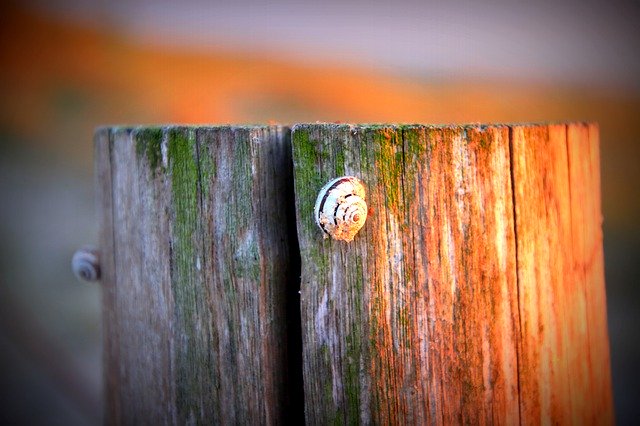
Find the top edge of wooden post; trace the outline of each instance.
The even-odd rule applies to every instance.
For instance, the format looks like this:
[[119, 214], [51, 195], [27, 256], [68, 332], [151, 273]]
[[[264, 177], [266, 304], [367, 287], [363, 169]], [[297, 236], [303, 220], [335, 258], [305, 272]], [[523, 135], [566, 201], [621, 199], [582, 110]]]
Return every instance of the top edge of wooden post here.
[[433, 129], [453, 129], [457, 130], [474, 129], [499, 128], [531, 128], [535, 127], [563, 125], [570, 126], [597, 126], [598, 122], [588, 121], [550, 121], [546, 122], [525, 122], [503, 123], [481, 123], [441, 124], [419, 123], [337, 123], [327, 122], [305, 123], [297, 123], [291, 126], [292, 130], [320, 127], [336, 128], [337, 129], [344, 128], [367, 129], [382, 129], [386, 128], [393, 129], [414, 129], [418, 128]]
[[142, 124], [130, 125], [102, 125], [95, 128], [96, 133], [106, 130], [115, 131], [133, 131], [141, 129], [183, 129], [187, 130], [192, 129], [229, 129], [252, 130], [272, 128], [290, 128], [293, 130], [300, 128], [312, 128], [317, 126], [341, 128], [348, 127], [367, 129], [389, 128], [398, 129], [408, 128], [453, 129], [502, 128], [551, 126], [556, 125], [577, 125], [590, 126], [597, 125], [597, 122], [589, 121], [549, 121], [547, 122], [525, 122], [503, 123], [471, 123], [453, 124], [409, 123], [343, 123], [325, 122], [303, 123], [285, 124], [281, 123], [263, 124], [226, 124], [222, 125], [212, 124], [152, 124], [146, 125]]
[[277, 129], [290, 128], [290, 125], [279, 124], [226, 124], [222, 125], [210, 124], [151, 124], [147, 125], [143, 124], [123, 125], [109, 125], [109, 124], [97, 126], [94, 130], [95, 133], [99, 133], [105, 131], [110, 131], [115, 132], [119, 131], [128, 132], [132, 132], [138, 130], [158, 129], [159, 130], [190, 130], [213, 129], [221, 130], [230, 129], [251, 131], [252, 130]]

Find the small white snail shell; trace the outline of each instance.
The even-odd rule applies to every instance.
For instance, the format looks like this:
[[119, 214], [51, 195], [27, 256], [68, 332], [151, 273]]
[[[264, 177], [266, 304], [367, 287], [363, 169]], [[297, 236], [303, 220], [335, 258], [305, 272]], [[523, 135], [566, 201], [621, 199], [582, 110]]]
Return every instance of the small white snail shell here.
[[335, 240], [352, 241], [357, 232], [362, 228], [365, 223], [367, 215], [367, 205], [365, 201], [366, 192], [363, 183], [355, 176], [343, 176], [330, 181], [321, 189], [316, 201], [314, 212], [316, 222], [323, 232], [325, 237], [330, 236]]
[[99, 254], [96, 248], [89, 247], [85, 247], [76, 251], [73, 256], [71, 264], [74, 275], [80, 280], [85, 281], [96, 281], [100, 279], [100, 273]]

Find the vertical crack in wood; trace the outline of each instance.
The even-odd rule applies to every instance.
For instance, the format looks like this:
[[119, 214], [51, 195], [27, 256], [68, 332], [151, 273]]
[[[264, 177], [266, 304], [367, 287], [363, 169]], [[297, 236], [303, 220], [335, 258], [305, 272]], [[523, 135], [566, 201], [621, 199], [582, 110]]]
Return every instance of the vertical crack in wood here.
[[304, 424], [304, 388], [303, 381], [301, 311], [300, 297], [301, 283], [301, 258], [295, 208], [295, 194], [294, 190], [291, 128], [285, 128], [279, 132], [278, 137], [283, 138], [285, 152], [286, 190], [284, 197], [286, 201], [286, 217], [289, 252], [289, 272], [285, 290], [286, 332], [287, 356], [287, 380], [285, 388], [288, 389], [287, 418], [294, 424]]
[[[454, 306], [459, 303], [459, 310], [467, 308], [466, 304], [470, 304], [469, 298], [473, 298], [472, 291], [468, 276], [468, 270], [463, 268], [464, 279], [456, 289], [456, 299]], [[469, 149], [468, 144], [468, 136], [465, 128], [461, 128], [459, 133], [451, 139], [451, 148], [453, 152], [460, 151], [461, 158], [470, 154], [463, 151]], [[454, 182], [456, 193], [454, 197], [460, 196], [461, 198], [465, 195], [459, 195], [459, 190], [466, 191], [465, 186], [469, 184], [465, 179], [466, 165], [463, 158], [453, 160], [458, 164], [454, 164], [454, 168], [460, 168], [460, 182]], [[467, 327], [461, 323], [462, 344], [461, 353], [462, 351], [464, 363], [470, 363], [471, 356], [469, 352], [469, 337], [467, 334]], [[469, 390], [460, 392], [460, 407], [467, 407], [471, 405]], [[462, 223], [460, 232], [465, 244], [469, 237], [467, 231], [469, 224], [462, 219]], [[462, 249], [459, 253], [459, 265], [467, 266], [467, 251]], [[458, 419], [459, 423], [471, 423], [472, 419], [465, 418], [466, 410], [461, 410]], [[457, 332], [453, 332], [453, 346], [457, 348], [459, 343], [458, 340], [459, 336]], [[458, 213], [464, 216], [464, 208], [459, 208]], [[465, 380], [470, 380], [468, 376], [465, 377], [464, 373], [469, 373], [463, 371], [462, 374]], [[461, 300], [464, 291], [464, 301]], [[466, 288], [461, 290], [463, 284]], [[463, 322], [463, 318], [459, 319]]]
[[522, 341], [521, 337], [522, 329], [522, 321], [520, 291], [520, 280], [518, 264], [518, 240], [517, 223], [516, 192], [514, 166], [513, 127], [508, 125], [508, 132], [509, 140], [508, 147], [509, 151], [511, 188], [512, 194], [513, 226], [515, 251], [516, 281], [517, 302], [518, 312], [518, 323], [516, 328], [517, 332], [516, 337], [517, 344], [516, 345], [517, 384], [518, 388], [518, 404], [519, 424], [522, 425], [522, 412], [521, 389], [521, 361]]

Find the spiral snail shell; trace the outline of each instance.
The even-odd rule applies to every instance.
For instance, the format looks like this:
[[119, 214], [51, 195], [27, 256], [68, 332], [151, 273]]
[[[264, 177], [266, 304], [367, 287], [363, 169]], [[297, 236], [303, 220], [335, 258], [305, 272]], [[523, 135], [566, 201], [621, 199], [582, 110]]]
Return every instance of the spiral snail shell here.
[[323, 232], [326, 239], [329, 235], [334, 239], [348, 242], [353, 240], [355, 235], [364, 225], [367, 215], [367, 205], [364, 198], [366, 193], [363, 183], [355, 176], [342, 176], [334, 179], [327, 183], [320, 191], [315, 204], [314, 213], [316, 222]]
[[85, 281], [96, 281], [100, 279], [100, 274], [99, 253], [95, 248], [89, 247], [85, 247], [76, 251], [73, 256], [71, 264], [74, 275], [80, 280]]

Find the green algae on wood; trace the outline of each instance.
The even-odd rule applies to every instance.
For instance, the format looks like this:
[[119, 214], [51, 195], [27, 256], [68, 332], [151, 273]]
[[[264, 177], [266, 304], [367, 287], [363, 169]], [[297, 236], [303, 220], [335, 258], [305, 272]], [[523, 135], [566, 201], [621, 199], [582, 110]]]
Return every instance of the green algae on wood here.
[[[203, 228], [203, 220], [199, 206], [200, 194], [199, 169], [195, 135], [192, 130], [185, 128], [170, 128], [167, 133], [168, 172], [171, 184], [171, 195], [170, 218], [172, 224], [170, 236], [172, 243], [172, 272], [171, 276], [174, 306], [175, 331], [181, 338], [182, 343], [175, 348], [176, 397], [181, 402], [177, 407], [177, 416], [185, 421], [201, 410], [201, 394], [209, 394], [218, 385], [214, 368], [208, 361], [210, 355], [207, 349], [211, 345], [209, 341], [211, 319], [212, 313], [206, 302], [210, 299], [202, 267], [205, 254], [202, 242]], [[208, 415], [215, 415], [215, 411], [210, 410]]]
[[145, 157], [152, 173], [155, 173], [162, 160], [162, 148], [163, 130], [159, 127], [135, 128], [133, 137], [136, 142], [136, 153], [139, 161], [140, 160]]

